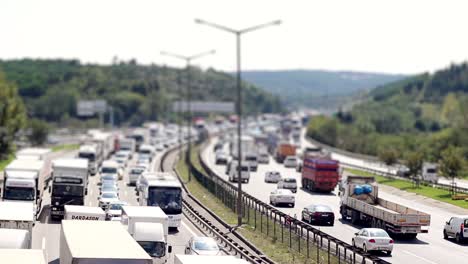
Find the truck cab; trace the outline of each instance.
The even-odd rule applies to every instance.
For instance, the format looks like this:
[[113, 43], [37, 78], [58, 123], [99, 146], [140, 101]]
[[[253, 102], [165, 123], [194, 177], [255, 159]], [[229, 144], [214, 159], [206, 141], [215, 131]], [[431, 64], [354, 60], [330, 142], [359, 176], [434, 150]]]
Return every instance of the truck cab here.
[[85, 146], [81, 146], [79, 150], [78, 157], [79, 158], [87, 159], [88, 161], [89, 168], [89, 172], [91, 175], [95, 175], [98, 171], [97, 151], [96, 146], [94, 145], [83, 145]]
[[249, 166], [249, 170], [254, 172], [257, 171], [258, 167], [258, 155], [257, 153], [249, 152], [244, 155], [244, 160]]
[[437, 174], [438, 168], [438, 164], [434, 163], [424, 162], [422, 166], [422, 180], [428, 182], [432, 183], [437, 184], [438, 180], [438, 172]]
[[172, 252], [172, 246], [168, 246], [163, 225], [159, 223], [137, 222], [134, 226], [134, 230], [133, 237], [138, 244], [153, 258], [153, 263], [162, 264], [167, 262], [168, 255]]

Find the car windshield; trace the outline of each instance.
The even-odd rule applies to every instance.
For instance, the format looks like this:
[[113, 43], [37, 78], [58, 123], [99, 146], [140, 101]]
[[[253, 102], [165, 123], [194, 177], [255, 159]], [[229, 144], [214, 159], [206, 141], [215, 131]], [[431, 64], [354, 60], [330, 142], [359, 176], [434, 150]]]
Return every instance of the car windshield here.
[[109, 207], [110, 210], [122, 210], [122, 208], [123, 204], [111, 204]]
[[322, 212], [332, 212], [331, 208], [327, 206], [323, 205], [317, 205], [319, 206], [315, 206], [315, 211]]
[[193, 247], [195, 250], [212, 251], [218, 251], [219, 249], [219, 248], [216, 242], [210, 239], [205, 239], [207, 240], [200, 240], [194, 241]]
[[103, 185], [102, 187], [102, 191], [104, 192], [108, 192], [115, 191], [118, 189], [114, 186], [116, 185]]
[[133, 174], [140, 174], [145, 170], [142, 168], [133, 168], [135, 169], [131, 169], [130, 173]]
[[100, 178], [103, 180], [108, 180], [113, 181], [115, 179], [114, 176], [110, 175], [105, 175]]
[[3, 197], [4, 195], [4, 199], [13, 200], [26, 200], [30, 201], [34, 200], [35, 189], [31, 188], [17, 187], [13, 187], [7, 186], [6, 188], [5, 186]]
[[104, 198], [117, 198], [117, 194], [113, 192], [106, 192], [108, 193], [103, 193], [102, 196]]
[[111, 173], [109, 174], [117, 173], [117, 168], [109, 167], [102, 167], [102, 173]]
[[161, 257], [165, 255], [165, 251], [166, 251], [164, 242], [146, 241], [138, 241], [138, 244], [152, 257]]
[[241, 166], [241, 170], [244, 171], [249, 171], [249, 167], [247, 166]]
[[290, 178], [286, 178], [288, 179], [284, 179], [283, 181], [289, 183], [296, 183], [296, 179]]
[[167, 214], [176, 214], [181, 212], [182, 208], [182, 194], [180, 188], [162, 187], [150, 187], [148, 191], [148, 206], [158, 206]]
[[95, 161], [95, 154], [91, 153], [79, 153], [78, 156], [79, 158], [88, 159], [90, 161]]
[[370, 232], [370, 236], [373, 237], [389, 237], [389, 235], [383, 230], [371, 230]]
[[116, 153], [115, 156], [121, 158], [126, 158], [127, 156], [127, 154], [125, 153]]

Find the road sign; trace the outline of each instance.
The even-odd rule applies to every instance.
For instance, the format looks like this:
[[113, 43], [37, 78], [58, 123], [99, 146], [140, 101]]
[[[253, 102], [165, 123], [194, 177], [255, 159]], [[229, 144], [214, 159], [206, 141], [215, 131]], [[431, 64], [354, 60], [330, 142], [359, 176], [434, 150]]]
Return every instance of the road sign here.
[[104, 100], [79, 100], [77, 104], [77, 115], [81, 117], [91, 117], [99, 113], [105, 113], [107, 109], [107, 102]]
[[[234, 102], [226, 102], [206, 101], [192, 101], [190, 106], [191, 112], [206, 113], [234, 113]], [[187, 112], [188, 106], [187, 101], [177, 101], [172, 104], [172, 109], [176, 112]]]

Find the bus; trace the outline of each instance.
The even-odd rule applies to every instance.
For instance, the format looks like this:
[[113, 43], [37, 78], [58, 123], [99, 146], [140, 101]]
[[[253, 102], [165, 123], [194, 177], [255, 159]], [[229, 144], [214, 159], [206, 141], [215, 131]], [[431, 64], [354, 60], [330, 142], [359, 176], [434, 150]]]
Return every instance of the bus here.
[[147, 183], [139, 193], [139, 206], [159, 206], [168, 217], [169, 223], [169, 227], [177, 229], [180, 226], [182, 217], [182, 186], [178, 179], [173, 175], [169, 173], [157, 173], [157, 176], [149, 178]]

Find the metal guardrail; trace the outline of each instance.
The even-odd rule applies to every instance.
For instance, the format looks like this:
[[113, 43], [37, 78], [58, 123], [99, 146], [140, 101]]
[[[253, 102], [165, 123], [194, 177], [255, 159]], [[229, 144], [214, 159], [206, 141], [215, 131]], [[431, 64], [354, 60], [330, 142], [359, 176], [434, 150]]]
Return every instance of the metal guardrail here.
[[[223, 249], [233, 253], [242, 259], [249, 261], [250, 263], [267, 264], [276, 264], [271, 260], [258, 251], [253, 250], [258, 254], [263, 256], [259, 257], [252, 255], [247, 249], [240, 245], [217, 227], [196, 210], [187, 200], [183, 201], [184, 214], [193, 222], [193, 221], [218, 239], [221, 243]], [[182, 184], [184, 190], [189, 198], [194, 202], [201, 207], [217, 220], [222, 225], [227, 228], [231, 228], [231, 226], [229, 225], [213, 213], [194, 197], [191, 194], [179, 176], [177, 170], [174, 170]], [[165, 171], [164, 162], [169, 155], [175, 151], [177, 151], [182, 147], [178, 146], [166, 151], [161, 158], [160, 167], [160, 171]], [[244, 238], [237, 235], [235, 231], [230, 233], [235, 236], [252, 249], [254, 249], [254, 246]]]
[[[389, 262], [364, 252], [339, 239], [327, 234], [312, 226], [288, 215], [242, 191], [242, 214], [245, 221], [250, 224], [276, 239], [288, 245], [290, 249], [294, 250], [305, 255], [309, 259], [315, 259], [316, 263], [380, 263], [385, 264]], [[191, 166], [192, 172], [195, 178], [212, 193], [234, 212], [236, 212], [237, 187], [232, 185], [214, 172], [202, 159], [200, 150], [198, 154], [202, 168], [206, 171], [208, 175], [198, 170], [195, 166]], [[321, 253], [325, 250], [325, 254]]]

